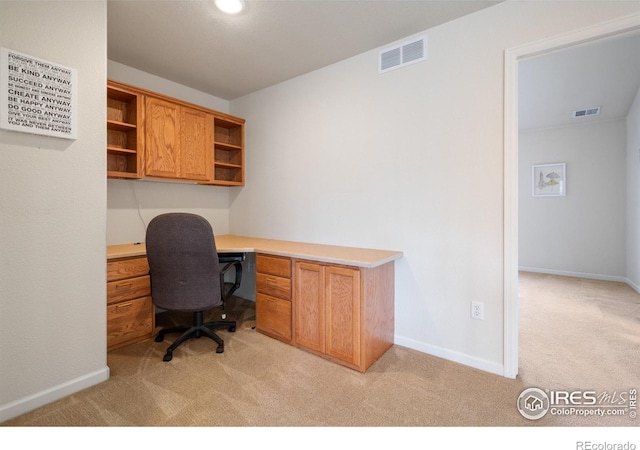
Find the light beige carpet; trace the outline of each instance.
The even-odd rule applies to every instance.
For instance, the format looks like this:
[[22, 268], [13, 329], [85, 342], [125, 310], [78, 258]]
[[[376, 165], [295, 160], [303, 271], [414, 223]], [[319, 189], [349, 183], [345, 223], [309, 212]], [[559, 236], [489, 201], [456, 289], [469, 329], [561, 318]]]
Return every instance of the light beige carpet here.
[[[521, 273], [520, 374], [514, 381], [399, 346], [393, 346], [365, 375], [340, 366], [253, 331], [255, 313], [252, 302], [240, 301], [228, 308], [229, 315], [238, 319], [237, 333], [219, 332], [225, 341], [225, 353], [216, 355], [214, 343], [207, 339], [192, 340], [175, 350], [172, 362], [164, 363], [162, 357], [169, 342], [159, 343], [149, 340], [110, 352], [107, 360], [112, 374], [108, 381], [4, 423], [4, 426], [215, 426], [399, 426], [404, 427], [449, 426], [637, 426], [639, 422], [626, 416], [614, 417], [546, 416], [535, 422], [522, 417], [516, 407], [517, 398], [525, 388], [621, 391], [640, 387], [640, 296], [624, 284], [535, 274]], [[159, 316], [158, 324], [170, 318]]]

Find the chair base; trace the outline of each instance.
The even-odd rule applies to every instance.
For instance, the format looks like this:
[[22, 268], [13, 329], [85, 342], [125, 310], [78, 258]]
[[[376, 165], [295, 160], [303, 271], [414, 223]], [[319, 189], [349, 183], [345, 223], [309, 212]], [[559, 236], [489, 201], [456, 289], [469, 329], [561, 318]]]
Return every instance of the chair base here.
[[171, 361], [173, 352], [176, 348], [188, 339], [197, 338], [204, 336], [208, 337], [213, 340], [218, 344], [216, 353], [224, 353], [224, 341], [212, 330], [216, 328], [223, 328], [227, 327], [229, 332], [235, 332], [236, 328], [236, 321], [218, 321], [203, 323], [203, 311], [194, 312], [194, 324], [191, 326], [183, 325], [162, 329], [155, 338], [155, 342], [162, 342], [166, 334], [181, 332], [182, 334], [171, 344], [163, 358], [165, 362]]

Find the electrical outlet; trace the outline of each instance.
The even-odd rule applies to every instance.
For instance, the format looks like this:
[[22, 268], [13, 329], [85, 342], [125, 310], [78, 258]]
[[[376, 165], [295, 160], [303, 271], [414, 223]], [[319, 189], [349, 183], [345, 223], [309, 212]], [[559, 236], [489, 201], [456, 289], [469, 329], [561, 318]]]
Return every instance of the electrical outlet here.
[[475, 301], [471, 302], [471, 318], [473, 319], [480, 320], [484, 320], [484, 304], [481, 302], [480, 302]]

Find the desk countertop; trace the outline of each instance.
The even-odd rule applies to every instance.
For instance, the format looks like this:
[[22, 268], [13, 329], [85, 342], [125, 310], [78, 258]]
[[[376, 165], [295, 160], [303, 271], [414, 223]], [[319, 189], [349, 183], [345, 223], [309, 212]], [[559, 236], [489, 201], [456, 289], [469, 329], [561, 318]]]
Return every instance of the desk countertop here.
[[[316, 244], [266, 239], [232, 235], [221, 235], [215, 237], [216, 246], [219, 253], [243, 252], [253, 252], [304, 259], [337, 264], [341, 264], [360, 267], [371, 268], [393, 261], [402, 257], [402, 252], [394, 251]], [[126, 244], [111, 245], [107, 247], [107, 259], [113, 259], [146, 255], [146, 248], [144, 243], [130, 243]]]

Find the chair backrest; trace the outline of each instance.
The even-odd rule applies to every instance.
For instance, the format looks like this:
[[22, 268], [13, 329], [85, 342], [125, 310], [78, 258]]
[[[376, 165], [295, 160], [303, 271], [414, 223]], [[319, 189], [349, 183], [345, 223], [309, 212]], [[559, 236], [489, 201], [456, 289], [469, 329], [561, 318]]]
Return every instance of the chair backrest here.
[[212, 228], [207, 220], [198, 215], [186, 213], [166, 213], [158, 216], [151, 220], [146, 230], [146, 250], [150, 271], [152, 302], [161, 309], [180, 311], [200, 311], [218, 306], [222, 303], [221, 294], [219, 262]]

